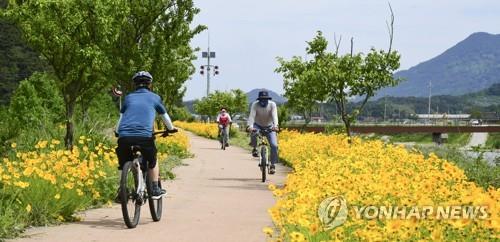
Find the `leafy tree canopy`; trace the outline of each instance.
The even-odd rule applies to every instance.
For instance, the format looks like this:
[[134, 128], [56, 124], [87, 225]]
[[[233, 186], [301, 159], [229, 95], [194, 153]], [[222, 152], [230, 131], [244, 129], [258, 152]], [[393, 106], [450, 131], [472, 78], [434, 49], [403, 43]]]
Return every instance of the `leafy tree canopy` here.
[[194, 108], [197, 113], [202, 115], [215, 116], [219, 112], [222, 107], [225, 107], [230, 114], [241, 113], [246, 113], [248, 108], [248, 103], [247, 98], [244, 92], [240, 89], [236, 89], [228, 92], [215, 91], [194, 104]]

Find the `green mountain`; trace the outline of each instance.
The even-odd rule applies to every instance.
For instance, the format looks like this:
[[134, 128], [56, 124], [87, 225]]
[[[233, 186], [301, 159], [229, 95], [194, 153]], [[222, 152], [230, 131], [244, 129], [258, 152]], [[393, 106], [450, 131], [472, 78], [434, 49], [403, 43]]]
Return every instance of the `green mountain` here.
[[[431, 96], [431, 113], [445, 113], [454, 114], [465, 113], [469, 114], [478, 113], [496, 113], [497, 116], [500, 115], [500, 83], [493, 85], [490, 87], [481, 91], [458, 96], [444, 95]], [[387, 117], [395, 117], [408, 118], [413, 114], [424, 114], [428, 113], [428, 109], [429, 101], [428, 97], [394, 97], [390, 96], [369, 102], [368, 102], [361, 116], [383, 117], [385, 110]]]
[[[277, 103], [277, 104], [281, 104], [286, 102], [286, 99], [275, 92], [271, 90], [267, 90], [273, 101]], [[247, 100], [249, 104], [253, 102], [257, 99], [259, 91], [263, 89], [254, 89], [245, 94], [247, 95]]]
[[467, 38], [438, 56], [409, 69], [395, 73], [395, 77], [400, 77], [404, 79], [398, 86], [384, 89], [379, 92], [376, 97], [379, 98], [385, 96], [413, 96], [420, 97], [429, 95], [429, 82], [431, 82], [431, 89], [432, 95], [459, 95], [479, 91], [487, 88], [496, 83], [500, 83], [500, 35], [497, 35], [482, 32], [472, 34]]
[[[13, 25], [2, 19], [0, 19], [0, 96], [0, 105], [8, 103], [9, 100], [12, 93], [15, 89], [20, 81], [30, 76], [33, 72], [45, 70], [48, 68], [39, 57], [37, 53], [30, 49], [23, 41], [19, 29]], [[0, 0], [0, 7], [5, 6], [5, 1]]]

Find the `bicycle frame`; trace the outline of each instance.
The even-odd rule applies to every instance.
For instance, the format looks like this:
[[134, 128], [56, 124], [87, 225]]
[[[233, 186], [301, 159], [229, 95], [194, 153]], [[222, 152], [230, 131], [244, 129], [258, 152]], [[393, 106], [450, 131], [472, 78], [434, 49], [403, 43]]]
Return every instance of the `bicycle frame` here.
[[266, 182], [266, 174], [270, 169], [269, 170], [270, 164], [269, 160], [268, 143], [267, 138], [268, 137], [264, 138], [268, 133], [273, 132], [272, 130], [268, 129], [260, 129], [257, 134], [257, 138], [259, 139], [258, 143], [259, 149], [259, 159], [260, 161], [259, 166], [261, 170], [262, 174], [262, 182]]
[[230, 129], [230, 125], [223, 125], [219, 124], [218, 129], [219, 127], [219, 140], [222, 145], [221, 149], [225, 150], [226, 146], [229, 141], [229, 129], [226, 133], [226, 128]]

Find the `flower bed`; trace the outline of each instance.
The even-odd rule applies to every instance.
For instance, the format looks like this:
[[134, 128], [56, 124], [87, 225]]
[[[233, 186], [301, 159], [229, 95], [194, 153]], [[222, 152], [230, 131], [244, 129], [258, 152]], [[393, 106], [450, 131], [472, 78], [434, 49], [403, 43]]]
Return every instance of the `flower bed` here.
[[[276, 203], [269, 211], [276, 227], [275, 229], [265, 228], [264, 232], [277, 238], [291, 241], [356, 240], [362, 241], [369, 240], [438, 240], [457, 241], [470, 240], [479, 241], [497, 239], [500, 231], [500, 190], [492, 188], [485, 190], [468, 181], [462, 170], [447, 161], [432, 155], [427, 159], [417, 151], [411, 152], [400, 146], [386, 145], [379, 141], [363, 141], [355, 137], [350, 145], [345, 136], [339, 135], [308, 134], [287, 131], [280, 133], [280, 157], [288, 162], [295, 171], [288, 175], [284, 188], [269, 187], [277, 198]], [[327, 229], [318, 214], [319, 205], [325, 198], [341, 196], [347, 201], [348, 212], [346, 221], [338, 227]], [[457, 216], [439, 217], [436, 210], [440, 206], [446, 208], [457, 206], [483, 207], [488, 213], [485, 219], [478, 218], [474, 219]], [[381, 216], [370, 219], [360, 209], [368, 206], [389, 208], [394, 207], [407, 208], [405, 216]], [[421, 212], [410, 217], [409, 208], [417, 208], [433, 207], [434, 211], [424, 219]]]

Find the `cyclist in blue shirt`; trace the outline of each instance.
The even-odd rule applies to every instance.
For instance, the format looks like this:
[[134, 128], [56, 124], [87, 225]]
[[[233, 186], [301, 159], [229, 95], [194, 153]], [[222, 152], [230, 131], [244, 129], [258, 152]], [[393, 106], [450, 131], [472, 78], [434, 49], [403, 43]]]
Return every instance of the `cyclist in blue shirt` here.
[[119, 162], [119, 170], [121, 170], [123, 165], [132, 159], [133, 155], [130, 147], [138, 144], [141, 148], [141, 153], [143, 157], [144, 165], [148, 164], [148, 174], [153, 182], [153, 198], [157, 199], [166, 193], [165, 189], [160, 189], [158, 184], [159, 168], [157, 164], [156, 155], [157, 152], [154, 140], [153, 131], [154, 122], [156, 113], [159, 114], [168, 130], [176, 130], [164, 106], [160, 97], [151, 90], [153, 78], [149, 72], [141, 71], [135, 74], [132, 79], [135, 85], [136, 90], [125, 97], [124, 103], [120, 111], [120, 118], [116, 130], [118, 137], [118, 146], [116, 150]]

